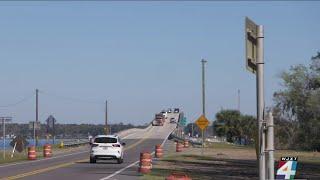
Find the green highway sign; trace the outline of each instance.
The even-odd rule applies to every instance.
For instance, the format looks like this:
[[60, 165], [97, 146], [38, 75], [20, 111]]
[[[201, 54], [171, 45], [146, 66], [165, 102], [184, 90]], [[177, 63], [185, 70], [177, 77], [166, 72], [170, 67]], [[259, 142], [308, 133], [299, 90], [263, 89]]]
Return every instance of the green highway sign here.
[[187, 123], [186, 117], [184, 117], [179, 121], [179, 125], [184, 126], [186, 126], [186, 121]]

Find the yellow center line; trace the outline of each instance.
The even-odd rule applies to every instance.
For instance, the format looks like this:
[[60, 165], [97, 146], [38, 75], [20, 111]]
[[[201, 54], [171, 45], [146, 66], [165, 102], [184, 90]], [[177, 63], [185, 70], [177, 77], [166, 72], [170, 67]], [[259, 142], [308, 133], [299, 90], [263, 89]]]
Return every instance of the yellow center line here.
[[[45, 168], [40, 169], [28, 172], [16, 175], [7, 177], [5, 178], [1, 178], [0, 180], [11, 180], [18, 179], [29, 176], [46, 172], [60, 168], [70, 166], [76, 163], [81, 162], [88, 161], [88, 158], [84, 159], [71, 162], [59, 164], [54, 166], [52, 166]], [[146, 135], [138, 141], [131, 145], [125, 148], [124, 149], [124, 150], [128, 150], [133, 148], [147, 139], [150, 135], [151, 131], [148, 131]]]

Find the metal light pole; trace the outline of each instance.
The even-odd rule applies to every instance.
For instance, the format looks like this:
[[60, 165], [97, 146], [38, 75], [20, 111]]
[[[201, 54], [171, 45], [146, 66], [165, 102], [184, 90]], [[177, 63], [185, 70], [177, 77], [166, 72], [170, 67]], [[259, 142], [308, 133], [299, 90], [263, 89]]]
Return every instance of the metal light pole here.
[[260, 180], [264, 180], [266, 176], [266, 169], [265, 148], [265, 134], [264, 127], [265, 129], [264, 112], [265, 106], [264, 91], [264, 29], [262, 25], [258, 25], [257, 32], [257, 55], [256, 64], [257, 72], [256, 70], [257, 91], [257, 112], [259, 139], [259, 145], [260, 143], [259, 150], [259, 178]]
[[[205, 110], [205, 63], [208, 62], [204, 59], [201, 60], [202, 66], [202, 113], [204, 117], [206, 116], [205, 113], [206, 115]], [[205, 139], [204, 134], [204, 130], [202, 130], [202, 154], [203, 156], [204, 146]]]
[[202, 113], [205, 117], [205, 64], [207, 61], [203, 59], [201, 60], [202, 66]]
[[238, 89], [238, 110], [240, 114], [240, 89]]
[[36, 126], [38, 125], [38, 114], [39, 116], [38, 111], [38, 95], [39, 91], [40, 90], [36, 89], [36, 125], [34, 125], [34, 129], [35, 137], [35, 145], [37, 148], [38, 142], [38, 133], [36, 129], [37, 128], [39, 127], [35, 127]]
[[108, 102], [106, 99], [106, 101], [105, 104], [106, 102], [105, 107], [105, 133], [107, 134], [111, 133], [109, 132], [108, 123], [108, 109], [107, 104], [108, 106]]

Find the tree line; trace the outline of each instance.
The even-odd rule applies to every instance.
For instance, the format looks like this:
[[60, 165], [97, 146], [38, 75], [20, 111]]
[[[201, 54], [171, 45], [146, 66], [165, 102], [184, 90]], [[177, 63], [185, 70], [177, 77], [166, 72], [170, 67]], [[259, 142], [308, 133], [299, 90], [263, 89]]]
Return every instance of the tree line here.
[[[50, 134], [54, 134], [57, 138], [87, 138], [89, 134], [94, 136], [100, 134], [104, 134], [105, 132], [105, 125], [100, 124], [96, 125], [92, 124], [55, 124], [54, 132], [51, 128], [49, 131]], [[29, 124], [13, 123], [11, 123], [6, 125], [6, 134], [11, 135], [20, 135], [24, 137], [31, 138], [33, 137], [33, 130], [29, 128]], [[116, 133], [123, 130], [133, 128], [143, 128], [147, 126], [147, 124], [143, 125], [136, 125], [119, 123], [117, 124], [111, 124], [111, 131], [112, 133]], [[39, 138], [45, 138], [48, 133], [47, 125], [45, 124], [41, 124], [40, 131], [39, 129], [38, 134]]]
[[[315, 57], [314, 55], [306, 66], [301, 64], [291, 66], [290, 69], [281, 73], [280, 77], [282, 89], [275, 92], [273, 96], [274, 105], [265, 109], [273, 112], [275, 127], [275, 141], [276, 149], [292, 149], [299, 150], [320, 151], [320, 53], [319, 51]], [[241, 114], [238, 110], [222, 110], [216, 114], [216, 119], [213, 123], [212, 128], [214, 133], [219, 136], [224, 136], [228, 142], [243, 144], [254, 144], [257, 136], [257, 122], [256, 117]], [[190, 125], [188, 125], [186, 129], [190, 130]]]

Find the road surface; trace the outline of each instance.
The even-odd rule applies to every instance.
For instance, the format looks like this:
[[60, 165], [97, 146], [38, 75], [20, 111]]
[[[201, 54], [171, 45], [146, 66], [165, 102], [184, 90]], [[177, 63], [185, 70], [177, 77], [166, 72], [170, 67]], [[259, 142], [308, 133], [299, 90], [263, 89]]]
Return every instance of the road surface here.
[[162, 144], [167, 137], [175, 128], [177, 124], [170, 124], [169, 121], [171, 117], [178, 119], [179, 114], [171, 113], [168, 118], [164, 126], [150, 126], [145, 129], [135, 129], [120, 133], [119, 135], [126, 144], [123, 164], [117, 164], [116, 161], [100, 161], [98, 160], [96, 164], [89, 164], [89, 146], [78, 152], [60, 155], [47, 159], [36, 160], [4, 165], [0, 165], [0, 179], [13, 179], [36, 180], [68, 180], [72, 179], [83, 180], [105, 180], [109, 179], [118, 180], [126, 179], [130, 180], [139, 178], [138, 167], [138, 163], [140, 152], [145, 151], [153, 152], [155, 144]]

